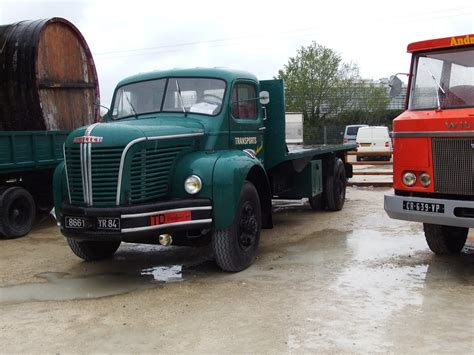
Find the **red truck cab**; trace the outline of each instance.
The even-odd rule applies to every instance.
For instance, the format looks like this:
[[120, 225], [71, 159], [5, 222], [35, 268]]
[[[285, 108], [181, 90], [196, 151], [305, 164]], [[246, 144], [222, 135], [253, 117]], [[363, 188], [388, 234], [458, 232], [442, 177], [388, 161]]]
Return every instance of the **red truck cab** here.
[[406, 110], [393, 121], [393, 193], [385, 195], [384, 207], [390, 218], [422, 222], [427, 243], [431, 250], [437, 254], [459, 253], [464, 246], [470, 228], [474, 228], [474, 34], [444, 38], [413, 43], [408, 46], [408, 52], [412, 54], [411, 66], [408, 85]]

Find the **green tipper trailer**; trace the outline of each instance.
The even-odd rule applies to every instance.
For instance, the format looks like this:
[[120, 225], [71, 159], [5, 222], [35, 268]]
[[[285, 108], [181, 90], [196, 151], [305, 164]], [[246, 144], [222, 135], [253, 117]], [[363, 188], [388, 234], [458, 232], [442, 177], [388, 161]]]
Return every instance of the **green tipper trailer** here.
[[0, 235], [7, 237], [17, 237], [25, 235], [30, 231], [35, 218], [37, 207], [47, 212], [53, 207], [52, 190], [52, 176], [57, 164], [63, 160], [63, 144], [70, 131], [0, 131]]
[[285, 142], [285, 107], [283, 82], [278, 80], [260, 81], [252, 74], [240, 71], [196, 68], [197, 69], [163, 71], [137, 75], [121, 81], [115, 91], [111, 109], [104, 122], [80, 128], [70, 133], [65, 144], [65, 159], [55, 171], [54, 184], [56, 215], [61, 229], [74, 253], [85, 260], [96, 260], [112, 257], [122, 241], [128, 242], [191, 245], [212, 243], [217, 263], [225, 271], [240, 271], [252, 264], [256, 256], [261, 228], [272, 228], [272, 198], [297, 199], [307, 197], [313, 209], [340, 210], [344, 204], [346, 179], [352, 175], [351, 165], [345, 163], [346, 152], [356, 147], [342, 144], [289, 151]]

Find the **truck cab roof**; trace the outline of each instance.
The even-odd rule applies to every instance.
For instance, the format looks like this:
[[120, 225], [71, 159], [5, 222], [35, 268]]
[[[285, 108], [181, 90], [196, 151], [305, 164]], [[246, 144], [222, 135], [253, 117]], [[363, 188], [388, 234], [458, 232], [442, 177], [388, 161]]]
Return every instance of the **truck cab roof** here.
[[187, 68], [185, 69], [176, 69], [153, 71], [144, 73], [140, 73], [126, 78], [122, 80], [118, 83], [117, 87], [135, 82], [144, 81], [168, 77], [200, 77], [217, 78], [222, 79], [228, 82], [231, 82], [237, 79], [244, 79], [251, 80], [258, 83], [257, 77], [252, 73], [244, 71], [225, 68]]

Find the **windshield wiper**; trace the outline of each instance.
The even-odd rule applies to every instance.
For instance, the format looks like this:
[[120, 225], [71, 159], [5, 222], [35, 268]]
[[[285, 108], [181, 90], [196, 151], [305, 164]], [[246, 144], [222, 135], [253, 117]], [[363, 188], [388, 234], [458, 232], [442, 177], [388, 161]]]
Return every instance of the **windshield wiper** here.
[[131, 108], [134, 114], [135, 119], [138, 119], [138, 115], [136, 110], [131, 102], [131, 101], [127, 95], [125, 95], [125, 97]]
[[425, 63], [422, 64], [426, 67], [425, 68], [431, 76], [431, 77], [437, 86], [439, 90], [436, 90], [437, 98], [437, 102], [438, 110], [441, 110], [441, 103], [439, 91], [440, 91], [444, 94], [442, 95], [446, 95], [446, 93], [444, 89], [443, 89], [435, 76], [425, 64]]
[[187, 112], [185, 108], [183, 99], [181, 93], [181, 91], [179, 85], [178, 80], [175, 80], [176, 86], [176, 87], [180, 101], [183, 112], [185, 116], [186, 118], [187, 116]]

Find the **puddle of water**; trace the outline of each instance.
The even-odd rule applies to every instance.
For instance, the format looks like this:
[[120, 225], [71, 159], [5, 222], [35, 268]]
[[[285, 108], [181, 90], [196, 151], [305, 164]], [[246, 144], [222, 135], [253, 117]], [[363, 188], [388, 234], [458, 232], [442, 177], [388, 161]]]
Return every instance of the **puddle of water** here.
[[384, 231], [365, 229], [358, 229], [353, 231], [351, 235], [348, 236], [347, 245], [352, 252], [352, 259], [359, 261], [363, 261], [384, 258], [394, 256], [406, 256], [411, 255], [419, 251], [426, 250], [427, 246], [423, 235], [421, 231], [417, 233], [409, 232], [402, 232], [398, 235], [394, 235], [394, 232], [388, 229]]
[[152, 275], [155, 281], [166, 282], [177, 282], [183, 280], [182, 269], [182, 265], [173, 265], [175, 266], [167, 267], [160, 266], [158, 267], [148, 268], [141, 271], [141, 275]]
[[134, 275], [122, 274], [103, 274], [69, 278], [67, 273], [43, 273], [36, 276], [45, 280], [44, 282], [30, 283], [0, 287], [0, 304], [5, 303], [19, 303], [37, 301], [58, 301], [88, 299], [93, 299], [123, 294], [138, 290], [150, 289], [158, 287], [164, 283], [183, 281], [182, 268], [182, 265], [164, 266], [149, 268], [141, 270], [139, 274]]

